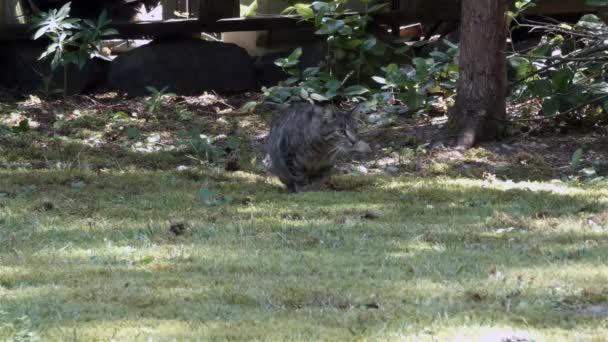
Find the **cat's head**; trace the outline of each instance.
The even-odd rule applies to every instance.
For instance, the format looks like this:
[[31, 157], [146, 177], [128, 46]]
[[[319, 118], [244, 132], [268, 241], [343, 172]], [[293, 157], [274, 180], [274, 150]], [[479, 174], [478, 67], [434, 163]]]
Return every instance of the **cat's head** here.
[[324, 108], [323, 113], [322, 138], [332, 147], [331, 154], [337, 154], [360, 153], [364, 154], [372, 152], [369, 145], [358, 137], [358, 129], [360, 117], [363, 111], [363, 106], [361, 105], [349, 111], [341, 111], [328, 107]]

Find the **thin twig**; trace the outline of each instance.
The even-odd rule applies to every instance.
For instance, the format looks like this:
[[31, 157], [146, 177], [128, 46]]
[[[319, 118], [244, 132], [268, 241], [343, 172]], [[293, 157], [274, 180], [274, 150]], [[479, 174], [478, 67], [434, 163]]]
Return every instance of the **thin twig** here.
[[566, 111], [558, 113], [554, 115], [545, 117], [530, 118], [522, 119], [510, 119], [508, 120], [496, 119], [503, 122], [513, 123], [520, 122], [525, 122], [540, 121], [554, 119], [554, 118], [570, 114], [587, 106], [603, 100], [608, 99], [608, 95], [604, 95], [586, 102], [581, 104]]

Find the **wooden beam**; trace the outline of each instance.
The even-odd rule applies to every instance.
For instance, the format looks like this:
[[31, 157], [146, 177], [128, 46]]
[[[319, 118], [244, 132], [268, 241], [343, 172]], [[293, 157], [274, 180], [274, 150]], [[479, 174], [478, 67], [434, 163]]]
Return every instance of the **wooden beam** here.
[[[425, 2], [419, 1], [409, 4], [409, 8], [383, 13], [376, 14], [374, 18], [377, 23], [391, 26], [410, 23], [419, 22], [456, 21], [460, 21], [460, 9], [461, 1], [455, 0], [425, 0]], [[585, 6], [585, 0], [538, 0], [537, 6], [531, 8], [524, 14], [531, 15], [543, 15], [548, 16], [593, 13], [597, 13], [600, 8]]]
[[[312, 27], [310, 23], [301, 21], [298, 16], [281, 16], [277, 15], [246, 18], [229, 18], [211, 21], [192, 19], [173, 20], [160, 22], [112, 23], [110, 26], [118, 31], [119, 35], [110, 38], [138, 39], [145, 38], [159, 38], [175, 36], [189, 36], [194, 33], [211, 32], [260, 31], [264, 30], [306, 28]], [[426, 2], [417, 4], [416, 12], [403, 10], [385, 13], [379, 13], [374, 16], [376, 26], [380, 25], [395, 26], [419, 22], [458, 21], [460, 17], [460, 2], [449, 0], [436, 0], [431, 3]], [[538, 6], [532, 9], [529, 13], [533, 15], [558, 15], [597, 12], [598, 8], [591, 8], [584, 6], [584, 0], [557, 1], [541, 0]], [[28, 25], [22, 24], [0, 25], [0, 40], [25, 40], [30, 39], [33, 33]], [[239, 3], [233, 0], [228, 0], [224, 2], [208, 0], [201, 0], [211, 7], [211, 4], [230, 3], [230, 8], [222, 6], [215, 12], [214, 16], [223, 15], [235, 14], [236, 9], [232, 6]]]
[[[109, 26], [117, 30], [119, 34], [115, 36], [108, 36], [107, 39], [122, 38], [127, 39], [160, 38], [176, 36], [189, 36], [194, 33], [209, 32], [261, 31], [261, 30], [284, 29], [309, 28], [313, 27], [310, 23], [301, 21], [298, 17], [292, 16], [270, 16], [268, 17], [232, 18], [219, 20], [210, 24], [206, 24], [196, 19], [186, 19], [165, 21], [128, 23], [122, 22], [111, 23]], [[13, 40], [27, 40], [31, 38], [33, 32], [28, 25], [20, 24], [12, 24], [0, 26], [0, 41]]]

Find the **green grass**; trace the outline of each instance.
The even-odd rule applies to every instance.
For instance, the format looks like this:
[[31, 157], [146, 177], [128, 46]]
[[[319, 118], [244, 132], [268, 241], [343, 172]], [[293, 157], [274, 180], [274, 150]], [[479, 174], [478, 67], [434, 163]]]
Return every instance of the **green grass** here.
[[[96, 175], [90, 171], [0, 171], [0, 341], [28, 332], [50, 341], [169, 340], [426, 340], [481, 339], [500, 331], [522, 331], [539, 340], [604, 341], [608, 335], [607, 318], [584, 315], [585, 306], [608, 304], [608, 229], [596, 231], [588, 223], [589, 217], [608, 228], [608, 190], [606, 184], [522, 183], [492, 182], [453, 178], [396, 178], [342, 177], [336, 181], [349, 191], [288, 194], [272, 179], [244, 173], [225, 175], [216, 172], [112, 171]], [[225, 200], [212, 207], [204, 205], [197, 192], [204, 187]], [[187, 230], [177, 237], [168, 230], [177, 223], [184, 223]], [[379, 218], [362, 218], [371, 209]]]

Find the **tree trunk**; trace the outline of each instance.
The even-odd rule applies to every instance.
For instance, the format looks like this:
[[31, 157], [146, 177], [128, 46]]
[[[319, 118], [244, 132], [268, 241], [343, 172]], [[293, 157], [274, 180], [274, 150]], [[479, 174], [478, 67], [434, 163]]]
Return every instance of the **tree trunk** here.
[[460, 34], [460, 55], [459, 59], [460, 71], [457, 89], [456, 103], [449, 115], [448, 128], [451, 134], [457, 137], [457, 146], [467, 148], [480, 141], [497, 139], [503, 136], [506, 116], [506, 58], [504, 54], [506, 43], [506, 18], [507, 0], [463, 0]]

